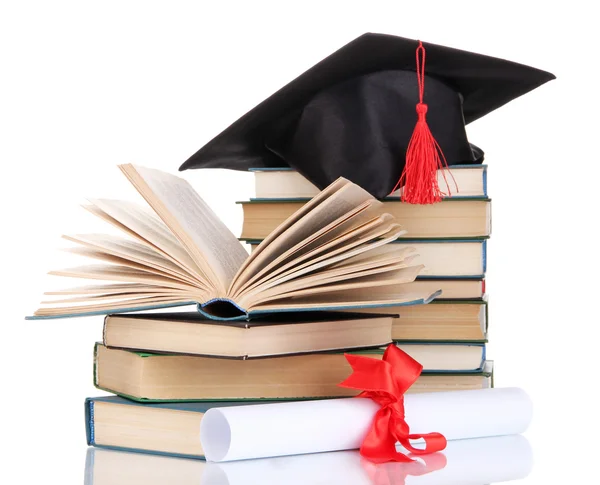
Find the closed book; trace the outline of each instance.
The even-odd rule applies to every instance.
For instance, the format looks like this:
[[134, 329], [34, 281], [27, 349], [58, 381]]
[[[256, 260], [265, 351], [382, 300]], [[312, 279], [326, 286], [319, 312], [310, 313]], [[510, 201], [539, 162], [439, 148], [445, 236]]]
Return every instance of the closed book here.
[[487, 341], [488, 315], [488, 308], [487, 301], [482, 299], [470, 300], [451, 300], [437, 299], [427, 305], [385, 309], [391, 312], [396, 313], [400, 316], [394, 319], [392, 327], [392, 340], [417, 341], [434, 341], [477, 342], [482, 343]]
[[[258, 168], [249, 170], [254, 173], [255, 194], [256, 198], [311, 198], [319, 192], [318, 188], [298, 172], [288, 167], [282, 168]], [[448, 181], [452, 190], [449, 198], [483, 197], [487, 196], [487, 165], [470, 165], [453, 165], [450, 170], [438, 170], [438, 183], [440, 187], [446, 187], [446, 180]], [[391, 194], [388, 198], [400, 197], [402, 193], [402, 188]]]
[[[418, 274], [417, 279], [430, 278], [483, 278], [487, 269], [487, 238], [474, 238], [461, 240], [451, 239], [400, 239], [393, 243], [398, 248], [414, 248], [416, 255], [414, 259], [414, 263], [423, 265], [423, 270]], [[250, 245], [252, 252], [258, 245], [260, 240], [250, 240], [246, 242]]]
[[[383, 201], [384, 210], [398, 220], [407, 233], [398, 237], [413, 238], [456, 238], [460, 239], [489, 236], [491, 232], [491, 201], [487, 198], [471, 198], [469, 199], [445, 199], [438, 203], [429, 205], [420, 205], [401, 202], [399, 199]], [[247, 240], [264, 239], [283, 222], [307, 203], [308, 199], [253, 199], [249, 201], [239, 202], [243, 209], [243, 224], [241, 238]]]
[[391, 342], [391, 332], [393, 316], [362, 313], [303, 312], [289, 315], [282, 319], [280, 315], [248, 322], [219, 322], [207, 319], [195, 312], [176, 313], [124, 314], [109, 315], [105, 319], [103, 337], [104, 345], [108, 347], [138, 350], [162, 353], [174, 353], [246, 359], [269, 356], [309, 353], [357, 348], [381, 347]]
[[[352, 370], [343, 353], [325, 353], [245, 360], [183, 355], [152, 354], [113, 349], [97, 344], [95, 348], [95, 384], [98, 388], [139, 401], [191, 401], [210, 400], [305, 399], [351, 396], [359, 393], [354, 390], [337, 386], [351, 374]], [[455, 389], [477, 389], [488, 386], [492, 368], [484, 364], [483, 369], [477, 372], [425, 371], [408, 392], [425, 392]], [[352, 352], [380, 359], [383, 354], [383, 349]]]
[[473, 343], [444, 342], [440, 343], [426, 342], [410, 342], [402, 341], [400, 342], [395, 342], [398, 347], [409, 355], [423, 365], [426, 372], [471, 372], [478, 373], [482, 371], [486, 360], [486, 349], [485, 344]]
[[[453, 279], [439, 279], [426, 278], [418, 279], [405, 285], [407, 291], [417, 292], [426, 291], [430, 291], [434, 289], [439, 293], [439, 298], [455, 300], [465, 300], [480, 299], [484, 297], [485, 293], [485, 279], [473, 279], [469, 278]], [[370, 311], [375, 311], [379, 312], [379, 309], [372, 309], [371, 307]]]
[[98, 447], [132, 451], [138, 451], [191, 458], [205, 458], [199, 438], [200, 422], [205, 412], [212, 407], [217, 407], [239, 405], [239, 402], [199, 403], [152, 403], [143, 404], [116, 396], [87, 398], [85, 402], [85, 414], [86, 436], [88, 445]]

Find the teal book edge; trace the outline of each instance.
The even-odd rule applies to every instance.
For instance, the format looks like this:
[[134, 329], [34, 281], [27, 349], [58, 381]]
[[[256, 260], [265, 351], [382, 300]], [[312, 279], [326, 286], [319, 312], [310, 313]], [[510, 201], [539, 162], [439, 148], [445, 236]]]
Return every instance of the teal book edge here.
[[[137, 312], [183, 306], [196, 305], [198, 311], [201, 315], [210, 320], [221, 321], [242, 321], [280, 313], [293, 313], [321, 311], [332, 311], [374, 309], [389, 307], [405, 306], [423, 304], [427, 304], [434, 300], [437, 296], [441, 295], [441, 291], [437, 291], [425, 299], [419, 299], [402, 303], [392, 303], [384, 305], [377, 304], [365, 305], [334, 305], [326, 307], [312, 308], [298, 308], [290, 307], [285, 309], [254, 311], [247, 311], [239, 306], [231, 300], [219, 298], [213, 299], [203, 303], [193, 302], [193, 301], [174, 304], [155, 305], [130, 308], [121, 308], [113, 310], [81, 313], [76, 314], [45, 316], [28, 316], [25, 320], [47, 320], [90, 316], [123, 313]], [[238, 315], [227, 317], [215, 315], [204, 310], [207, 306], [219, 302], [230, 303], [239, 313]]]

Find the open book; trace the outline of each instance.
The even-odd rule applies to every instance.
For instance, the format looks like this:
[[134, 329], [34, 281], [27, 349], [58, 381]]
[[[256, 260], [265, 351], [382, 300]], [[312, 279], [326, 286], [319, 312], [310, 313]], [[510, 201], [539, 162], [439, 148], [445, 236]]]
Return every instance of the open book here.
[[250, 255], [239, 241], [185, 180], [157, 170], [126, 164], [119, 167], [153, 211], [129, 202], [110, 200], [93, 200], [85, 207], [93, 214], [123, 231], [127, 238], [95, 234], [64, 237], [77, 245], [70, 251], [101, 261], [97, 264], [50, 272], [55, 275], [104, 281], [104, 283], [45, 293], [57, 297], [35, 312], [35, 317], [45, 318], [133, 311], [198, 303], [198, 310], [210, 318], [223, 319], [246, 319], [266, 312], [346, 309], [424, 303], [436, 295], [411, 293], [404, 284], [414, 280], [423, 267], [410, 264], [415, 251], [389, 244], [404, 233], [398, 221], [382, 210], [384, 205], [358, 186], [342, 178], [334, 182], [276, 228]]

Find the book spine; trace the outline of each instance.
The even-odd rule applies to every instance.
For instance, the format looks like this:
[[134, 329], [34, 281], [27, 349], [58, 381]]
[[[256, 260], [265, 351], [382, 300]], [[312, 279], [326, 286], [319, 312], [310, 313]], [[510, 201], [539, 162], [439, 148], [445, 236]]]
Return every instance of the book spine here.
[[86, 441], [88, 446], [95, 446], [94, 439], [94, 401], [90, 399], [85, 399], [85, 419], [86, 437]]
[[483, 166], [482, 169], [483, 189], [483, 193], [485, 197], [488, 197], [487, 178], [487, 166]]
[[483, 240], [482, 247], [482, 262], [483, 274], [487, 274], [487, 240]]

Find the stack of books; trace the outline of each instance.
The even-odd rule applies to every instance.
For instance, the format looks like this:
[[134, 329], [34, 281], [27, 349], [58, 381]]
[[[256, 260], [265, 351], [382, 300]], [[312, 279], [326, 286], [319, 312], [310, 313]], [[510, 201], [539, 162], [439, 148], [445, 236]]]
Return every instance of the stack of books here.
[[[415, 262], [425, 266], [416, 280], [407, 285], [418, 291], [431, 292], [442, 289], [442, 294], [427, 305], [389, 307], [378, 310], [396, 315], [393, 321], [392, 338], [397, 345], [424, 365], [423, 375], [436, 382], [435, 390], [448, 390], [484, 388], [492, 386], [493, 362], [486, 359], [488, 311], [485, 281], [487, 254], [487, 240], [491, 233], [491, 203], [487, 191], [487, 165], [460, 165], [451, 167], [451, 177], [438, 172], [439, 187], [445, 187], [447, 179], [452, 187], [455, 182], [459, 190], [439, 203], [431, 205], [413, 205], [400, 202], [401, 189], [384, 199], [385, 211], [395, 216], [407, 231], [394, 244], [401, 247], [414, 247], [418, 255]], [[242, 204], [244, 218], [241, 238], [254, 250], [268, 232], [318, 193], [318, 189], [299, 173], [289, 168], [254, 169], [255, 198]]]
[[[385, 347], [396, 339], [399, 346], [423, 365], [424, 371], [409, 392], [480, 388], [489, 385], [489, 371], [484, 364], [484, 348], [480, 345], [423, 345], [423, 314], [434, 324], [440, 320], [439, 312], [404, 314], [407, 305], [426, 303], [434, 297], [442, 280], [414, 280], [425, 269], [415, 258], [413, 241], [404, 247], [405, 228], [389, 213], [404, 204], [377, 201], [361, 188], [341, 178], [309, 200], [297, 201], [294, 211], [275, 221], [265, 209], [262, 221], [272, 225], [267, 232], [255, 233], [253, 239], [265, 239], [250, 254], [184, 180], [162, 172], [126, 164], [120, 168], [153, 211], [122, 200], [92, 199], [85, 209], [127, 234], [128, 238], [100, 234], [68, 236], [72, 252], [100, 263], [51, 272], [60, 276], [106, 281], [48, 293], [57, 297], [38, 310], [33, 318], [60, 318], [84, 315], [105, 315], [103, 335], [94, 352], [94, 385], [117, 396], [87, 399], [85, 404], [88, 444], [97, 446], [196, 457], [203, 455], [197, 431], [204, 412], [209, 408], [260, 402], [330, 398], [354, 396], [360, 392], [337, 386], [353, 372], [343, 353], [355, 352], [381, 359]], [[397, 322], [413, 319], [413, 336], [397, 338], [410, 330]], [[193, 304], [198, 305], [194, 312], [173, 312], [173, 307]], [[291, 203], [272, 200], [263, 204], [272, 208]], [[429, 266], [432, 257], [419, 256]], [[474, 320], [465, 325], [472, 334]], [[254, 201], [244, 206], [255, 207], [261, 203]]]

